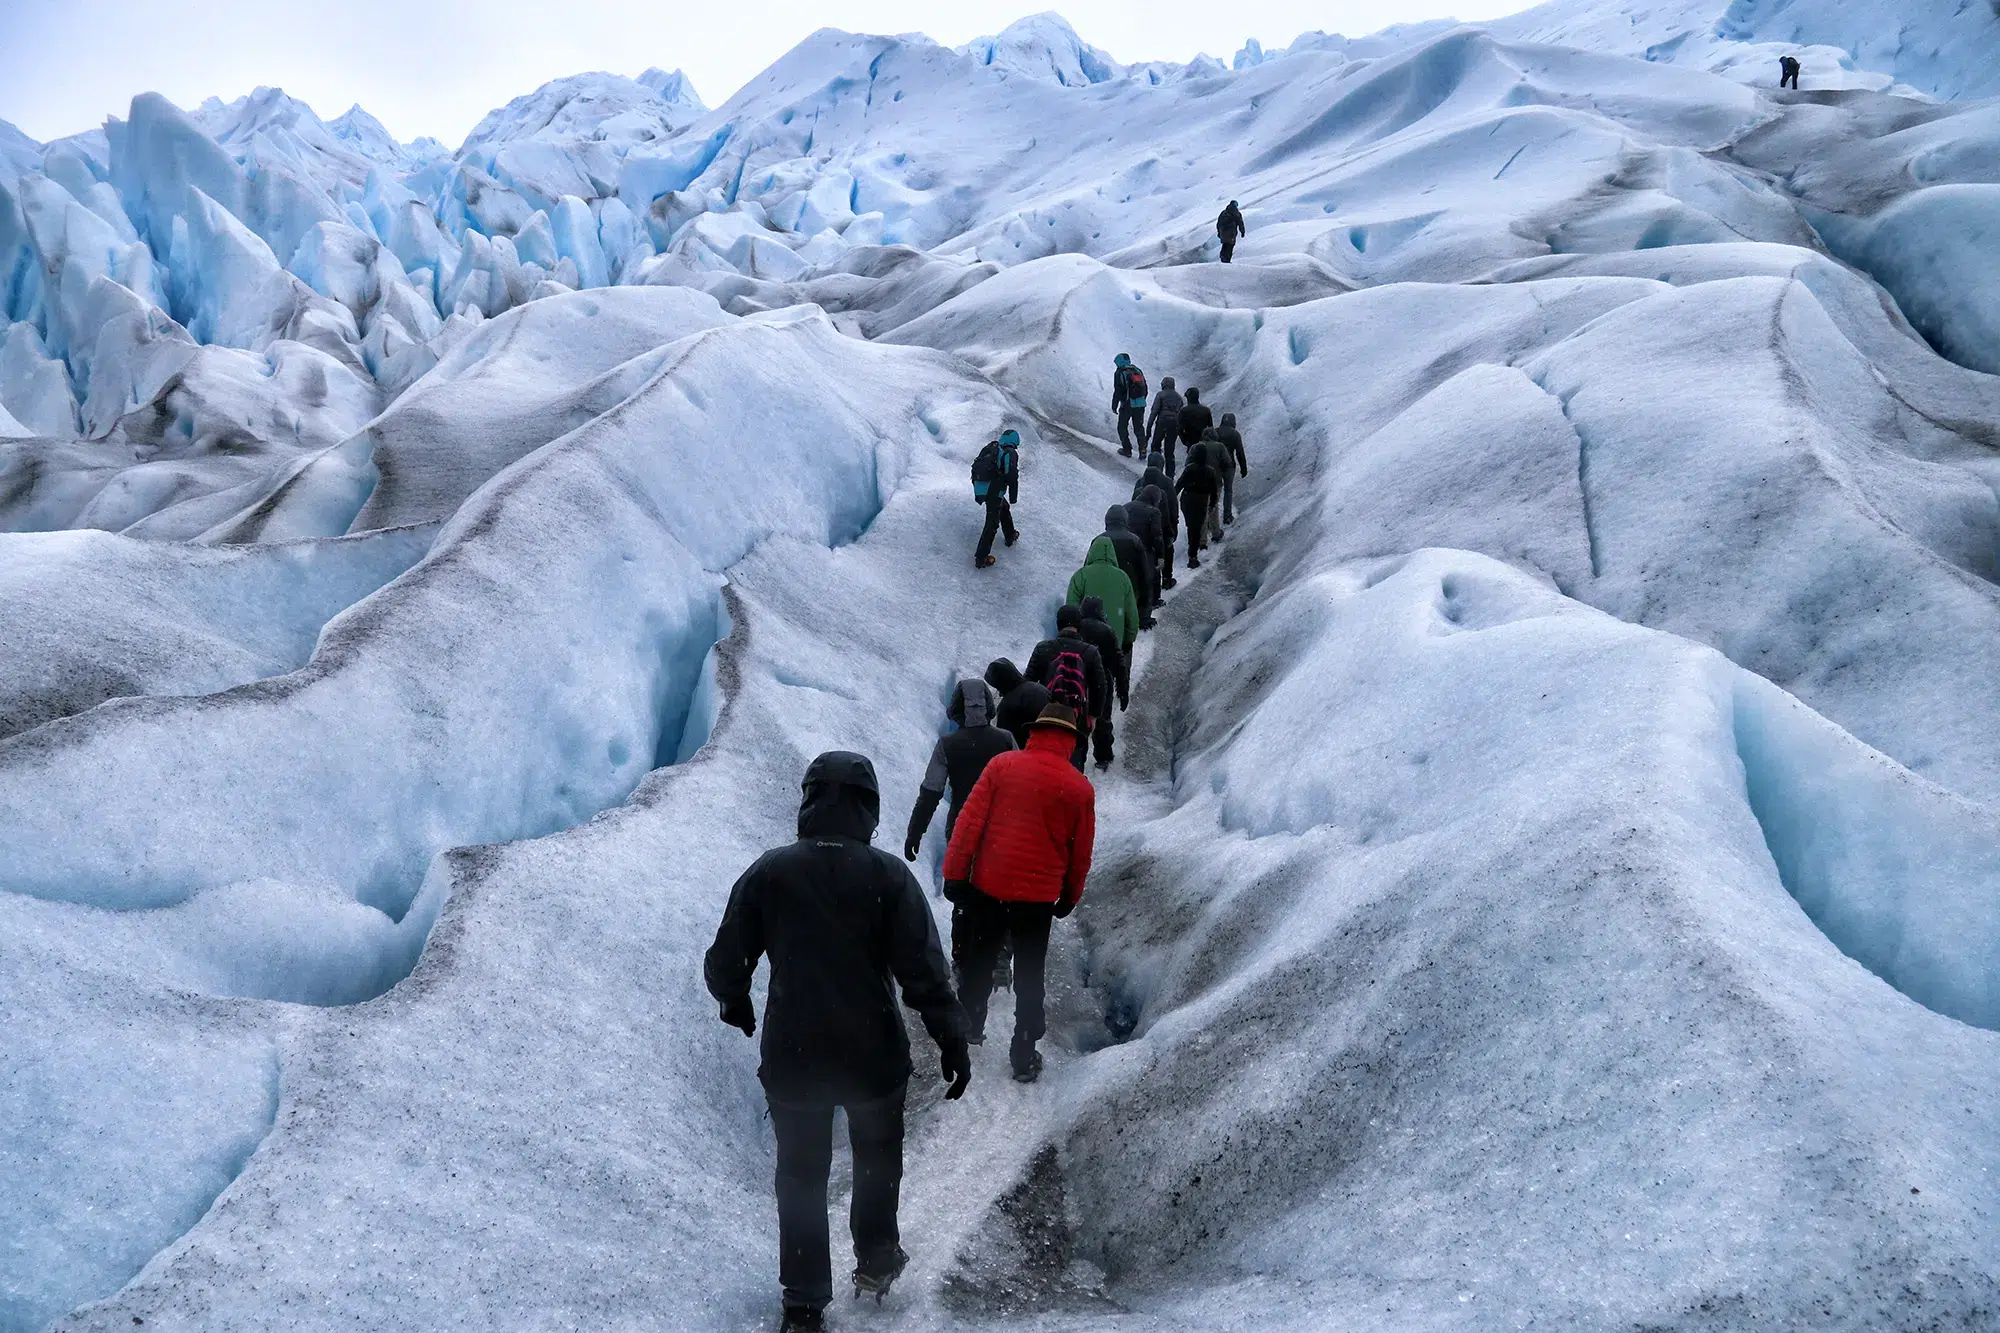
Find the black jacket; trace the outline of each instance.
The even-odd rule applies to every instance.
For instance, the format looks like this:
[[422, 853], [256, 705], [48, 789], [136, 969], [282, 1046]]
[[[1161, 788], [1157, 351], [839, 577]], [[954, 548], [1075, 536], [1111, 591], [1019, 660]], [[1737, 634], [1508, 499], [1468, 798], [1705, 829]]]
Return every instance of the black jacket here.
[[985, 674], [986, 681], [1000, 693], [1001, 699], [995, 719], [996, 725], [1013, 736], [1018, 747], [1025, 748], [1030, 727], [1051, 700], [1047, 690], [1040, 682], [1027, 680], [1010, 659], [1002, 658], [991, 662]]
[[1142, 491], [1142, 496], [1124, 505], [1127, 525], [1140, 538], [1152, 560], [1157, 562], [1165, 548], [1167, 540], [1165, 522], [1159, 509]]
[[1027, 677], [1046, 686], [1058, 653], [1066, 649], [1076, 650], [1084, 661], [1091, 716], [1101, 719], [1111, 716], [1112, 701], [1111, 681], [1097, 648], [1079, 633], [1080, 609], [1065, 605], [1058, 613], [1068, 612], [1062, 619], [1071, 621], [1056, 637], [1040, 642], [1034, 650], [1027, 668]]
[[1102, 598], [1091, 596], [1083, 598], [1079, 608], [1082, 618], [1078, 633], [1098, 650], [1101, 660], [1111, 675], [1119, 706], [1123, 708], [1129, 704], [1129, 659], [1120, 646], [1118, 633], [1107, 623]]
[[1222, 480], [1213, 468], [1199, 462], [1192, 462], [1181, 471], [1175, 487], [1184, 513], [1192, 512], [1205, 513], [1208, 506], [1222, 490]]
[[965, 1024], [933, 919], [919, 884], [899, 859], [869, 845], [878, 820], [879, 798], [872, 766], [860, 755], [834, 751], [815, 760], [807, 775], [795, 842], [762, 855], [736, 882], [703, 971], [709, 991], [722, 1003], [748, 1002], [758, 959], [769, 956], [772, 975], [762, 1033], [760, 1078], [769, 1094], [782, 1100], [833, 1101], [887, 1096], [908, 1079], [912, 1068], [908, 1041], [893, 985], [900, 982], [904, 1003], [917, 1010], [940, 1049], [964, 1040]]
[[1217, 220], [1217, 232], [1219, 237], [1225, 241], [1247, 234], [1247, 228], [1239, 208], [1232, 203], [1220, 213]]
[[1249, 471], [1242, 437], [1236, 426], [1233, 413], [1225, 413], [1216, 434], [1228, 453], [1228, 457], [1236, 475], [1247, 476]]
[[991, 757], [1019, 748], [1013, 736], [992, 722], [998, 708], [992, 688], [983, 680], [971, 679], [959, 681], [947, 716], [960, 728], [936, 742], [907, 831], [907, 841], [913, 843], [922, 839], [947, 788], [951, 796], [944, 833], [948, 840], [962, 806]]
[[1179, 436], [1184, 445], [1191, 446], [1202, 438], [1203, 431], [1212, 427], [1214, 423], [1213, 415], [1207, 404], [1196, 401], [1184, 406], [1179, 416]]
[[1114, 505], [1107, 510], [1104, 533], [1111, 539], [1121, 568], [1131, 582], [1138, 602], [1142, 620], [1150, 618], [1152, 608], [1158, 604], [1160, 595], [1157, 563], [1144, 541], [1130, 526], [1125, 507]]

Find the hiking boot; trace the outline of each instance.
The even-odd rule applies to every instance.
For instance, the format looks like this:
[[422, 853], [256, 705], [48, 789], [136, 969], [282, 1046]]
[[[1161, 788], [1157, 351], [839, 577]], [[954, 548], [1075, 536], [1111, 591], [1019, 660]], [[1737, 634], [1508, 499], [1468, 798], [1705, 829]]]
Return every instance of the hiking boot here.
[[1199, 568], [1201, 563], [1197, 557], [1190, 556], [1187, 561], [1187, 565], [1189, 569]]
[[784, 1309], [782, 1321], [779, 1327], [779, 1333], [822, 1333], [825, 1327], [823, 1311], [816, 1307], [787, 1305]]
[[997, 558], [990, 555], [985, 556], [975, 556], [975, 568], [983, 569], [997, 564]]
[[1020, 533], [1016, 532], [1005, 534], [1003, 539], [1006, 546], [1011, 547], [1018, 541]]
[[909, 1256], [899, 1245], [886, 1260], [874, 1265], [865, 1266], [857, 1265], [852, 1277], [856, 1299], [873, 1294], [879, 1305], [886, 1296], [896, 1280], [908, 1266]]
[[1177, 587], [1177, 580], [1170, 576], [1162, 579], [1161, 586], [1164, 589], [1171, 589]]
[[1032, 1083], [1037, 1080], [1043, 1068], [1043, 1057], [1032, 1042], [1025, 1043], [1015, 1040], [1010, 1055], [1014, 1081], [1021, 1083]]

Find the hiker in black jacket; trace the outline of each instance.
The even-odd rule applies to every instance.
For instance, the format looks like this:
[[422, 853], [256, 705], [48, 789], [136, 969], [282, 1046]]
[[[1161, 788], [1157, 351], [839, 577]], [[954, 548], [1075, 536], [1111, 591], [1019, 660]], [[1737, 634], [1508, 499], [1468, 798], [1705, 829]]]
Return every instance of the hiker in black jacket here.
[[1247, 227], [1236, 200], [1231, 200], [1219, 215], [1217, 221], [1217, 232], [1221, 245], [1221, 262], [1227, 264], [1231, 262], [1237, 238], [1247, 234]]
[[[1118, 634], [1107, 621], [1102, 598], [1091, 596], [1083, 599], [1078, 609], [1080, 613], [1079, 635], [1096, 649], [1111, 679], [1119, 710], [1129, 705], [1129, 657], [1119, 644]], [[1114, 714], [1109, 710], [1092, 732], [1095, 760], [1099, 770], [1108, 769], [1114, 760]]]
[[[1156, 488], [1146, 487], [1141, 489], [1139, 496], [1125, 505], [1127, 525], [1140, 539], [1145, 548], [1149, 565], [1156, 589], [1165, 586], [1161, 583], [1162, 557], [1167, 540], [1164, 520], [1157, 507], [1145, 493]], [[1159, 599], [1156, 591], [1155, 600], [1156, 606]]]
[[1179, 436], [1179, 415], [1183, 405], [1182, 397], [1175, 389], [1175, 377], [1167, 376], [1161, 380], [1161, 387], [1154, 397], [1147, 425], [1147, 433], [1150, 451], [1163, 451], [1166, 476], [1170, 479], [1174, 472], [1174, 448]]
[[1030, 727], [1050, 701], [1049, 693], [1042, 683], [1026, 679], [1022, 672], [1010, 659], [1000, 658], [990, 662], [984, 678], [1001, 696], [996, 715], [996, 724], [1013, 736], [1018, 748], [1024, 748]]
[[1128, 354], [1122, 352], [1116, 355], [1113, 382], [1113, 408], [1116, 418], [1121, 456], [1132, 456], [1133, 448], [1130, 431], [1137, 430], [1141, 447], [1146, 444], [1146, 428], [1147, 392], [1144, 373], [1132, 363]]
[[1190, 569], [1200, 568], [1199, 552], [1204, 547], [1208, 515], [1220, 492], [1221, 481], [1213, 469], [1191, 457], [1176, 483], [1187, 539], [1188, 555], [1187, 564]]
[[975, 458], [972, 471], [974, 497], [987, 511], [980, 538], [975, 550], [974, 561], [975, 568], [988, 568], [997, 562], [991, 552], [996, 533], [1003, 532], [1007, 547], [1014, 545], [1019, 535], [1013, 519], [1011, 505], [1019, 503], [1019, 433], [1011, 428], [1001, 432], [997, 439], [985, 446]]
[[944, 833], [948, 840], [964, 802], [990, 758], [1018, 747], [1011, 733], [994, 724], [999, 702], [992, 687], [980, 679], [959, 680], [947, 711], [947, 719], [958, 724], [958, 730], [937, 740], [906, 833], [905, 860], [916, 861], [924, 835], [948, 787], [951, 796]]
[[1157, 512], [1160, 519], [1162, 540], [1159, 551], [1160, 567], [1160, 585], [1163, 590], [1178, 586], [1173, 574], [1174, 562], [1174, 546], [1178, 532], [1178, 511], [1170, 489], [1148, 484], [1142, 493], [1141, 504]]
[[[1187, 392], [1185, 404], [1179, 416], [1179, 430], [1181, 442], [1190, 449], [1203, 438], [1203, 432], [1212, 427], [1214, 422], [1211, 410], [1199, 400], [1200, 389], [1191, 387]], [[1173, 475], [1170, 467], [1169, 476]]]
[[1142, 538], [1131, 528], [1125, 506], [1113, 505], [1107, 509], [1105, 520], [1105, 534], [1111, 538], [1120, 566], [1132, 584], [1139, 611], [1139, 629], [1149, 629], [1154, 626], [1153, 611], [1159, 602], [1158, 571]]
[[1097, 725], [1109, 722], [1113, 701], [1109, 674], [1096, 647], [1081, 635], [1081, 611], [1078, 605], [1064, 604], [1056, 610], [1057, 635], [1039, 643], [1033, 651], [1026, 671], [1027, 679], [1046, 685], [1050, 678], [1057, 655], [1066, 650], [1075, 650], [1083, 660], [1088, 696], [1088, 710], [1093, 726], [1079, 730], [1072, 762], [1081, 771], [1085, 766], [1089, 733]]
[[750, 985], [759, 960], [768, 956], [772, 972], [759, 1067], [777, 1143], [776, 1188], [786, 1329], [817, 1329], [832, 1292], [826, 1205], [834, 1108], [845, 1107], [855, 1170], [851, 1211], [856, 1291], [885, 1292], [907, 1264], [897, 1225], [905, 1097], [913, 1063], [892, 979], [941, 1051], [948, 1100], [962, 1096], [972, 1074], [965, 1023], [928, 905], [913, 875], [891, 855], [869, 846], [879, 818], [879, 790], [871, 763], [859, 754], [836, 751], [820, 755], [806, 770], [795, 842], [761, 856], [735, 884], [703, 971], [724, 1022], [754, 1036], [757, 1025]]
[[1228, 467], [1224, 475], [1223, 506], [1223, 522], [1230, 525], [1234, 521], [1233, 498], [1234, 481], [1239, 476], [1247, 480], [1249, 472], [1244, 444], [1233, 413], [1224, 413], [1216, 435], [1225, 448]]
[[1221, 440], [1217, 428], [1211, 427], [1203, 431], [1203, 436], [1189, 452], [1188, 466], [1193, 467], [1198, 463], [1211, 471], [1216, 477], [1218, 489], [1207, 516], [1203, 539], [1203, 546], [1222, 537], [1221, 497], [1230, 490], [1233, 471], [1233, 461]]

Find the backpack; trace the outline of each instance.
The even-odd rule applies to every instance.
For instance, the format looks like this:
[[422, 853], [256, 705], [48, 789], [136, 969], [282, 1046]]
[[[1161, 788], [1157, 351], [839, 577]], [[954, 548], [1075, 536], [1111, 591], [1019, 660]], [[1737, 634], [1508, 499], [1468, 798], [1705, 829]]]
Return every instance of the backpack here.
[[1002, 479], [1000, 456], [1001, 445], [997, 441], [992, 441], [982, 448], [971, 465], [971, 479], [976, 499], [985, 500], [995, 484]]
[[1052, 701], [1063, 705], [1081, 713], [1088, 713], [1090, 709], [1085, 661], [1080, 651], [1075, 648], [1064, 648], [1057, 653], [1051, 665], [1047, 687]]
[[1126, 396], [1130, 403], [1143, 407], [1148, 400], [1149, 392], [1146, 379], [1142, 371], [1136, 366], [1126, 367]]

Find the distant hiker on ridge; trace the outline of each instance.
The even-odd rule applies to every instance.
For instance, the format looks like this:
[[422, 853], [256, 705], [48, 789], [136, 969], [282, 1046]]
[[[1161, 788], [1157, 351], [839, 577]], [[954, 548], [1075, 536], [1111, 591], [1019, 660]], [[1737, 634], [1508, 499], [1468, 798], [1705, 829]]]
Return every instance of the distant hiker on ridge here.
[[760, 958], [770, 957], [771, 977], [759, 1068], [774, 1131], [784, 1333], [819, 1331], [832, 1291], [827, 1204], [834, 1110], [845, 1107], [854, 1166], [850, 1222], [855, 1251], [854, 1290], [882, 1296], [908, 1264], [897, 1223], [910, 1052], [892, 981], [900, 984], [904, 1003], [917, 1010], [941, 1055], [949, 1100], [962, 1096], [972, 1076], [966, 1023], [924, 894], [907, 868], [890, 854], [869, 846], [879, 818], [879, 790], [871, 761], [857, 753], [834, 751], [816, 757], [804, 775], [795, 842], [762, 855], [735, 884], [704, 968], [707, 988], [720, 1004], [721, 1021], [756, 1035], [751, 983]]
[[1218, 217], [1216, 226], [1221, 245], [1221, 262], [1227, 264], [1231, 262], [1236, 241], [1240, 236], [1247, 235], [1247, 227], [1236, 200], [1231, 200]]
[[1021, 436], [1011, 428], [1002, 431], [996, 440], [988, 443], [975, 458], [970, 471], [975, 499], [985, 507], [986, 515], [982, 533], [975, 552], [975, 568], [986, 568], [997, 562], [991, 551], [996, 532], [1004, 530], [1006, 545], [1011, 547], [1019, 538], [1011, 513], [1011, 503], [1018, 503], [1019, 472], [1018, 451]]
[[1133, 456], [1131, 432], [1136, 429], [1142, 449], [1147, 444], [1145, 419], [1149, 390], [1143, 371], [1133, 364], [1128, 354], [1122, 352], [1116, 355], [1113, 382], [1113, 408], [1116, 418], [1121, 456]]
[[1801, 62], [1791, 55], [1780, 56], [1781, 77], [1780, 88], [1789, 86], [1795, 90], [1799, 89], [1799, 78], [1801, 71]]

